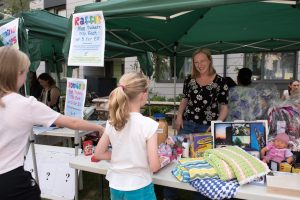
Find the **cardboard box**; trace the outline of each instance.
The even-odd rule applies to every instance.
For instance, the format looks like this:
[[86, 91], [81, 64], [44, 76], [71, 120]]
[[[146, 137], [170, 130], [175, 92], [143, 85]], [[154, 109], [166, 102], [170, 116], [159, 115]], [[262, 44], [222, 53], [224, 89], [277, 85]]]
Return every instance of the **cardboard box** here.
[[203, 133], [201, 134], [192, 134], [191, 136], [190, 143], [191, 141], [190, 150], [190, 156], [194, 158], [197, 157], [202, 157], [205, 151], [209, 149], [212, 149], [213, 145], [213, 138], [211, 134], [212, 133]]
[[268, 175], [266, 176], [267, 184], [267, 189], [273, 193], [285, 194], [291, 196], [295, 196], [299, 197], [300, 195], [300, 174], [283, 172], [272, 172], [273, 175]]
[[300, 173], [300, 166], [296, 165], [298, 166], [293, 166], [285, 162], [284, 163], [280, 163], [279, 166], [279, 171], [284, 172], [299, 173]]
[[300, 168], [297, 168], [293, 167], [292, 169], [292, 173], [299, 173], [300, 175]]
[[285, 162], [284, 163], [280, 163], [279, 166], [279, 171], [284, 172], [292, 172], [292, 166], [289, 164]]

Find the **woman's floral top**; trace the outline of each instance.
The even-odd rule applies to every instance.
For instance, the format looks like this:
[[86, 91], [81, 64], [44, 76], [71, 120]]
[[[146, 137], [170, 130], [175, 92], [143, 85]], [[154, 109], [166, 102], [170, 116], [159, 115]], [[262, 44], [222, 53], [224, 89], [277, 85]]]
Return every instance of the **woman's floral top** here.
[[218, 75], [216, 75], [212, 83], [208, 85], [201, 86], [197, 83], [195, 79], [192, 79], [190, 75], [185, 79], [183, 89], [184, 98], [188, 98], [188, 103], [185, 109], [183, 116], [184, 120], [191, 121], [201, 124], [206, 125], [210, 125], [211, 120], [217, 120], [219, 113], [219, 105], [224, 103], [224, 105], [228, 104], [228, 87], [226, 83], [225, 79]]
[[259, 118], [261, 114], [260, 103], [259, 96], [256, 90], [256, 89], [249, 87], [238, 86], [231, 88], [229, 91], [229, 100], [228, 98], [229, 104], [228, 103], [229, 109], [229, 113], [226, 119], [226, 121], [242, 120], [248, 121], [255, 120]]

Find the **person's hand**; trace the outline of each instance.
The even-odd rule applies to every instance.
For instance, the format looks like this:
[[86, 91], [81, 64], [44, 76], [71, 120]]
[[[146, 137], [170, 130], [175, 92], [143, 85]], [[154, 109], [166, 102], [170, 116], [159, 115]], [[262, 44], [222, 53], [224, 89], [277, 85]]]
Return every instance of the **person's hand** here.
[[103, 126], [99, 125], [98, 131], [101, 136], [104, 132], [105, 130], [105, 128]]
[[183, 129], [183, 120], [181, 116], [177, 116], [176, 119], [175, 124], [176, 122], [176, 129], [178, 133], [182, 127]]
[[210, 125], [206, 131], [207, 132], [211, 132], [211, 127]]
[[91, 162], [99, 162], [100, 160], [95, 158], [94, 154], [91, 158]]

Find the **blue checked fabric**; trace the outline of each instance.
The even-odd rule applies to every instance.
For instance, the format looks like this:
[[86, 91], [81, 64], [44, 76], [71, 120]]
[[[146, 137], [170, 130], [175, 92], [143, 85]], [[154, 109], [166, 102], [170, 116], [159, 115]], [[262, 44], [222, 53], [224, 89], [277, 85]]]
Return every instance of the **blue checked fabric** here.
[[199, 192], [203, 195], [213, 200], [221, 200], [227, 198], [229, 199], [234, 197], [239, 186], [239, 182], [235, 179], [230, 181], [223, 181], [219, 179], [214, 179], [208, 178], [210, 179], [197, 179], [189, 183]]

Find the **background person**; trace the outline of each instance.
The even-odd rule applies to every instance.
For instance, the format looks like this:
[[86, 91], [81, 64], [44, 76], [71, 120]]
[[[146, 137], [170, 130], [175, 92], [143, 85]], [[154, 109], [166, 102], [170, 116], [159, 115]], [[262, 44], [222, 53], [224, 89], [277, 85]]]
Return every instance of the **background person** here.
[[229, 89], [235, 86], [237, 86], [236, 82], [230, 77], [225, 77], [226, 81], [226, 83]]
[[24, 158], [29, 135], [31, 134], [32, 129], [34, 124], [43, 125], [48, 127], [53, 123], [59, 126], [67, 127], [72, 129], [81, 130], [99, 131], [103, 132], [104, 128], [102, 126], [90, 123], [80, 119], [64, 116], [38, 101], [33, 97], [25, 97], [17, 93], [17, 92], [24, 83], [26, 79], [29, 68], [30, 62], [26, 54], [11, 47], [0, 47], [0, 117], [1, 115], [0, 129], [0, 200], [35, 200], [40, 199], [40, 188], [32, 177], [30, 172], [24, 171]]
[[248, 68], [241, 68], [238, 73], [237, 78], [238, 86], [233, 87], [229, 89], [229, 95], [228, 102], [229, 112], [226, 121], [242, 120], [249, 121], [256, 120], [259, 115], [260, 117], [261, 113], [259, 96], [256, 90], [257, 89], [255, 89], [251, 87], [251, 83], [252, 71]]
[[[152, 181], [152, 172], [157, 172], [160, 168], [160, 164], [158, 154], [157, 136], [156, 131], [158, 127], [158, 123], [150, 118], [142, 116], [140, 112], [140, 108], [145, 105], [148, 98], [148, 80], [142, 73], [132, 72], [122, 76], [119, 82], [120, 86], [112, 91], [109, 97], [109, 119], [106, 125], [106, 129], [97, 146], [95, 152], [95, 158], [99, 160], [111, 160], [111, 166], [107, 173], [106, 178], [109, 182], [110, 192], [112, 200], [129, 199], [140, 199], [155, 200], [156, 198]], [[110, 142], [112, 146], [112, 151], [107, 150]]]
[[37, 78], [36, 72], [34, 72], [30, 71], [30, 96], [34, 96], [36, 99], [40, 98], [43, 88], [38, 81]]
[[300, 82], [297, 80], [293, 80], [289, 83], [288, 88], [288, 90], [285, 90], [284, 89], [283, 94], [281, 98], [282, 100], [286, 100], [290, 98], [291, 94], [298, 90], [299, 88]]
[[39, 75], [38, 80], [40, 84], [43, 88], [42, 93], [39, 99], [42, 102], [54, 110], [58, 112], [60, 112], [59, 104], [60, 96], [60, 91], [56, 84], [55, 80], [48, 74], [47, 73], [43, 73]]
[[225, 120], [228, 113], [228, 87], [224, 78], [217, 74], [214, 68], [211, 54], [208, 49], [199, 49], [193, 53], [193, 61], [192, 74], [185, 79], [183, 89], [184, 96], [180, 104], [177, 115], [176, 124], [176, 128], [179, 134], [201, 133], [209, 130], [211, 121], [216, 120]]

